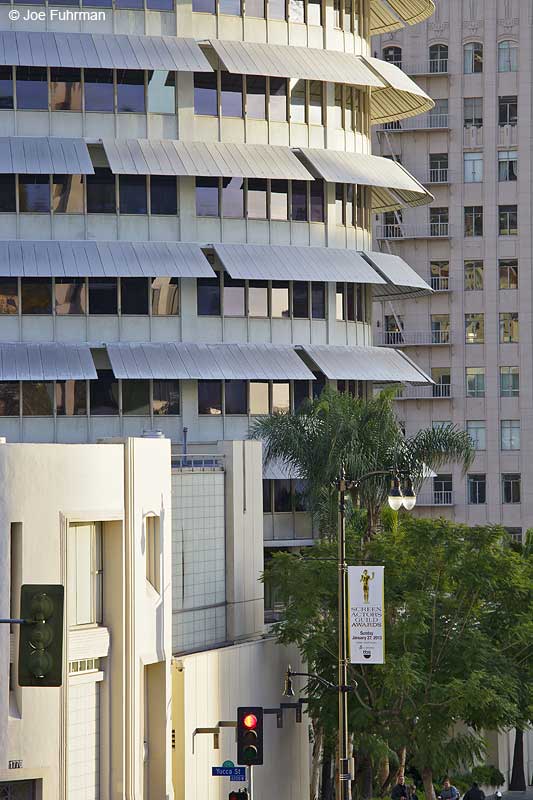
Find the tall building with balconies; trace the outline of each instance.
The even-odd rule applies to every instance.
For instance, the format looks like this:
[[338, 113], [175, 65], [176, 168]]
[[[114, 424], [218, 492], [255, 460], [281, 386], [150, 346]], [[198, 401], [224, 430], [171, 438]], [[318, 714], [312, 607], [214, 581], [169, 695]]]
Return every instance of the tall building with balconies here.
[[452, 422], [467, 430], [476, 444], [476, 458], [466, 477], [451, 467], [430, 480], [418, 503], [424, 514], [445, 514], [470, 524], [499, 523], [519, 539], [531, 524], [533, 507], [528, 487], [532, 479], [526, 455], [531, 447], [532, 346], [531, 315], [531, 229], [530, 146], [532, 50], [530, 36], [533, 8], [531, 1], [495, 0], [464, 2], [438, 2], [434, 17], [416, 28], [388, 32], [373, 41], [374, 52], [404, 70], [434, 99], [435, 107], [423, 117], [378, 126], [376, 136], [379, 152], [408, 168], [435, 195], [428, 208], [389, 212], [376, 219], [375, 235], [381, 251], [402, 255], [435, 290], [431, 298], [382, 305], [375, 317], [375, 330], [382, 344], [404, 349], [433, 376], [434, 386], [405, 388], [397, 404], [407, 431]]

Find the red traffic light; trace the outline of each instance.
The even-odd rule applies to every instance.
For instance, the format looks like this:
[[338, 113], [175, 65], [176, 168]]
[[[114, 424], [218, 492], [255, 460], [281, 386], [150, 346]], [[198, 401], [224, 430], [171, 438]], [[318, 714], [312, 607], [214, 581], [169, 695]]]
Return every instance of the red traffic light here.
[[245, 715], [242, 721], [245, 728], [252, 730], [257, 727], [258, 721], [256, 715], [250, 713]]

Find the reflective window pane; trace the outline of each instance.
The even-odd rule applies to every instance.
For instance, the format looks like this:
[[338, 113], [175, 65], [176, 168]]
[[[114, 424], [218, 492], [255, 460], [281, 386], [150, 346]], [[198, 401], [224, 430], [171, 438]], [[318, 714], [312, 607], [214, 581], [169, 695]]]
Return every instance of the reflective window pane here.
[[50, 211], [50, 180], [48, 175], [40, 175], [21, 174], [18, 176], [19, 186], [19, 208], [20, 212], [46, 213]]
[[309, 400], [309, 382], [305, 380], [294, 380], [293, 383], [293, 398], [294, 410], [297, 411], [305, 402]]
[[147, 94], [148, 112], [153, 113], [171, 114], [176, 112], [176, 98], [175, 93], [176, 75], [175, 71], [159, 70], [147, 72]]
[[307, 198], [307, 181], [292, 181], [292, 196], [291, 217], [293, 221], [308, 221]]
[[223, 71], [221, 74], [221, 112], [222, 116], [239, 118], [243, 116], [243, 80], [242, 75], [228, 73]]
[[240, 0], [219, 0], [219, 13], [229, 15], [240, 16], [242, 12]]
[[[246, 75], [246, 113], [248, 118], [262, 119], [266, 119], [266, 77], [260, 76]], [[248, 2], [246, 9], [248, 13]]]
[[114, 100], [113, 69], [84, 69], [84, 83], [85, 111], [109, 112], [114, 112]]
[[244, 280], [234, 280], [228, 275], [224, 273], [224, 316], [232, 316], [241, 317], [245, 316], [245, 284]]
[[84, 184], [82, 175], [52, 175], [52, 210], [56, 213], [83, 213], [84, 209]]
[[345, 320], [346, 316], [345, 311], [345, 284], [341, 283], [336, 283], [336, 320], [340, 321]]
[[51, 278], [21, 278], [21, 300], [22, 314], [52, 314], [52, 282]]
[[153, 380], [153, 411], [154, 415], [179, 415], [180, 411], [180, 403], [179, 380]]
[[146, 5], [147, 9], [153, 10], [166, 11], [174, 11], [174, 0], [146, 0]]
[[145, 278], [121, 278], [121, 313], [124, 315], [144, 315], [148, 314], [148, 280]]
[[269, 407], [269, 386], [268, 382], [263, 382], [251, 381], [249, 384], [249, 397], [250, 415], [268, 415], [270, 410]]
[[284, 221], [288, 219], [288, 181], [284, 180], [271, 180], [270, 205], [270, 218], [273, 220], [280, 220]]
[[324, 185], [322, 180], [316, 180], [311, 182], [310, 187], [310, 217], [312, 222], [324, 222], [325, 218], [324, 186]]
[[194, 73], [194, 114], [201, 115], [218, 116], [217, 80], [216, 73]]
[[309, 81], [309, 124], [323, 125], [323, 91], [324, 83], [321, 81]]
[[271, 513], [272, 509], [272, 481], [264, 478], [262, 482], [263, 486], [263, 513]]
[[289, 512], [292, 510], [291, 481], [287, 479], [273, 480], [274, 488], [274, 512], [282, 513], [283, 512]]
[[77, 68], [51, 68], [50, 82], [50, 100], [51, 110], [56, 111], [60, 110], [81, 111], [82, 105], [81, 76], [81, 69]]
[[215, 0], [192, 0], [192, 8], [193, 12], [207, 13], [214, 14], [215, 12]]
[[305, 9], [304, 0], [289, 0], [289, 21], [297, 23], [305, 23]]
[[285, 282], [274, 281], [272, 282], [271, 299], [271, 313], [272, 317], [289, 317], [290, 312], [289, 299], [289, 284]]
[[244, 218], [244, 179], [239, 177], [222, 178], [222, 216], [228, 218]]
[[144, 70], [117, 70], [117, 111], [121, 112], [144, 113], [146, 110], [145, 101]]
[[326, 283], [314, 282], [311, 284], [312, 288], [312, 318], [317, 319], [326, 319]]
[[285, 20], [287, 12], [286, 7], [286, 0], [268, 0], [268, 18], [273, 19]]
[[251, 219], [267, 219], [267, 179], [255, 179], [249, 178], [247, 182], [247, 216]]
[[125, 415], [133, 415], [144, 416], [150, 414], [149, 391], [150, 385], [148, 380], [122, 380], [122, 413]]
[[268, 317], [268, 285], [266, 281], [250, 281], [248, 291], [248, 315], [251, 317], [259, 317], [264, 318]]
[[0, 382], [0, 416], [20, 416], [20, 385], [18, 381], [11, 382]]
[[48, 110], [48, 88], [47, 69], [44, 67], [30, 67], [18, 66], [15, 71], [16, 77], [17, 109], [40, 110]]
[[26, 416], [52, 416], [54, 404], [54, 386], [53, 382], [29, 382], [24, 381], [22, 384], [22, 396], [23, 406], [22, 413]]
[[121, 214], [147, 214], [147, 199], [146, 176], [142, 175], [119, 175], [119, 205]]
[[293, 284], [293, 316], [297, 318], [309, 318], [309, 283], [296, 281]]
[[295, 79], [291, 81], [290, 106], [290, 118], [292, 123], [305, 123], [306, 119], [306, 80]]
[[196, 215], [200, 217], [215, 217], [219, 215], [219, 178], [210, 178], [196, 177]]
[[272, 387], [272, 413], [288, 412], [290, 409], [290, 386], [288, 382], [273, 382]]
[[225, 382], [225, 414], [242, 415], [247, 414], [248, 409], [247, 396], [248, 392], [247, 387], [247, 382], [244, 380], [229, 380]]
[[87, 191], [87, 213], [116, 213], [115, 176], [108, 168], [103, 168], [95, 167], [95, 175], [86, 175]]
[[218, 415], [222, 414], [222, 381], [212, 380], [198, 380], [198, 413], [202, 415]]
[[67, 381], [56, 381], [55, 387], [56, 411], [57, 415], [72, 416], [83, 416], [87, 414], [87, 385], [85, 380], [71, 380]]
[[118, 304], [117, 297], [118, 287], [116, 278], [89, 278], [89, 313], [94, 314], [117, 314], [118, 310]]
[[[322, 5], [321, 0], [308, 0], [307, 9], [307, 23], [310, 25], [322, 25]], [[346, 5], [347, 0], [345, 0]]]
[[0, 109], [13, 109], [14, 105], [13, 76], [12, 67], [8, 66], [0, 67]]
[[150, 193], [151, 213], [159, 215], [176, 215], [178, 210], [177, 191], [177, 178], [170, 176], [150, 176]]
[[86, 293], [86, 283], [84, 278], [65, 278], [57, 277], [54, 282], [55, 284], [55, 311], [57, 315], [81, 315], [85, 314], [87, 310]]
[[0, 212], [15, 212], [16, 208], [15, 175], [0, 174]]
[[17, 314], [19, 309], [18, 290], [18, 282], [17, 278], [0, 278], [0, 314]]
[[221, 312], [220, 280], [218, 276], [214, 278], [197, 278], [197, 314], [200, 316], [220, 316]]
[[245, 6], [245, 12], [247, 16], [259, 18], [265, 18], [265, 0], [247, 0]]
[[119, 411], [118, 400], [118, 381], [114, 376], [111, 370], [97, 370], [98, 379], [89, 381], [90, 391], [90, 413], [95, 416], [100, 415], [118, 415]]
[[151, 293], [152, 315], [157, 316], [175, 315], [179, 314], [179, 278], [168, 278], [156, 278], [151, 281]]
[[284, 78], [278, 78], [270, 77], [269, 107], [269, 112], [270, 120], [283, 122], [287, 121], [287, 80]]

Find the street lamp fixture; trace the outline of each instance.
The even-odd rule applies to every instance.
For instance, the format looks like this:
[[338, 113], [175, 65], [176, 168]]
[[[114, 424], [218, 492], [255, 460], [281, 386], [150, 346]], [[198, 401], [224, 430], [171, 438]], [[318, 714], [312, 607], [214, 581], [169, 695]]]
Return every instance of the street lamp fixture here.
[[411, 478], [407, 475], [404, 488], [401, 486], [399, 477], [396, 475], [393, 480], [392, 486], [389, 492], [388, 499], [388, 503], [391, 509], [398, 511], [402, 506], [408, 511], [412, 510], [416, 503], [416, 495], [414, 491]]

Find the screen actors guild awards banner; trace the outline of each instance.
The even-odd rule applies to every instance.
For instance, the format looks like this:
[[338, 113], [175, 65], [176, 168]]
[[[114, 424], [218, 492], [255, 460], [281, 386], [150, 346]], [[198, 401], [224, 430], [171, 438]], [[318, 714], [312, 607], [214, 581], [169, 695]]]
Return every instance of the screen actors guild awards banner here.
[[384, 566], [349, 566], [348, 571], [349, 601], [349, 622], [350, 662], [356, 664], [384, 664]]

